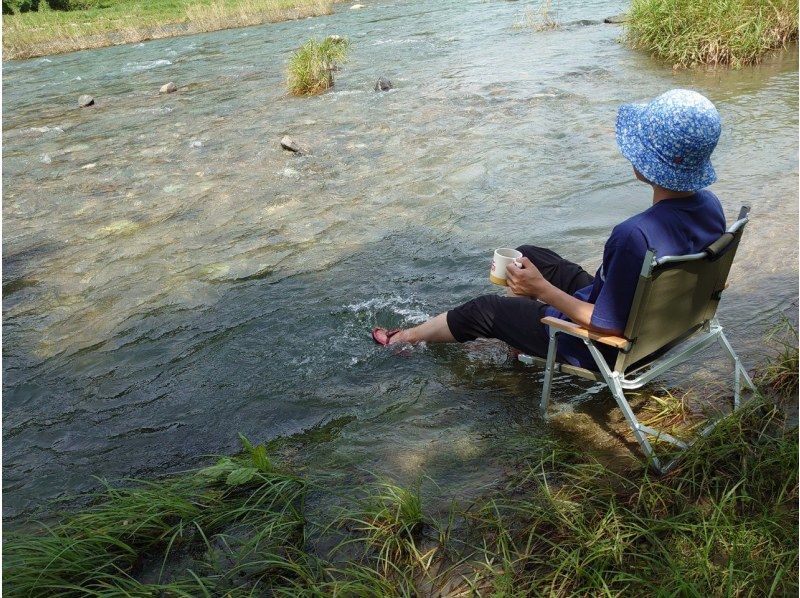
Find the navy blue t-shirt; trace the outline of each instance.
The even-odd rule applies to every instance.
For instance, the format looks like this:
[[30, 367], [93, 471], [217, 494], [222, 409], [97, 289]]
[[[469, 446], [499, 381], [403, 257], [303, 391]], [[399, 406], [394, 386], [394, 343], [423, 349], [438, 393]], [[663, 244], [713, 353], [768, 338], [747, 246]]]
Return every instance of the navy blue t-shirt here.
[[[592, 284], [575, 292], [574, 297], [595, 305], [591, 321], [592, 327], [613, 331], [621, 335], [626, 325], [645, 254], [649, 248], [654, 249], [657, 256], [690, 254], [700, 252], [722, 235], [726, 226], [724, 212], [718, 199], [710, 190], [701, 190], [689, 197], [663, 200], [616, 226], [605, 245], [602, 264], [596, 274]], [[559, 335], [558, 348], [558, 360], [586, 368], [597, 369], [583, 341], [567, 335]], [[600, 346], [607, 361], [613, 366], [617, 351], [611, 347]], [[547, 307], [546, 314], [565, 319], [569, 319], [553, 307]]]

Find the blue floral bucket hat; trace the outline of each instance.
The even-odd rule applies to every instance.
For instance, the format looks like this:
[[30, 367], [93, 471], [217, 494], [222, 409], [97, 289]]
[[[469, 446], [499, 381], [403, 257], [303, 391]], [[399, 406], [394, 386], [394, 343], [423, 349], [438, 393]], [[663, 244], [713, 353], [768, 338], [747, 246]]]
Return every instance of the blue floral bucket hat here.
[[646, 179], [662, 187], [676, 191], [696, 191], [713, 183], [716, 179], [716, 174], [709, 159], [718, 142], [721, 131], [720, 115], [712, 103], [704, 96], [696, 92], [683, 89], [674, 89], [663, 94], [646, 104], [624, 104], [619, 109], [616, 125], [616, 140], [621, 152]]

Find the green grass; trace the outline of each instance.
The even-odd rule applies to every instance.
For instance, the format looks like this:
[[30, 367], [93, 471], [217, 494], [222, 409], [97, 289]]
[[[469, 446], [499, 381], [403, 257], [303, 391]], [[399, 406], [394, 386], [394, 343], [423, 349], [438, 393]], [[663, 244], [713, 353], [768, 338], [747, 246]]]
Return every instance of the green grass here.
[[[226, 591], [242, 587], [257, 588], [286, 568], [285, 553], [303, 542], [304, 521], [302, 511], [306, 485], [301, 479], [274, 470], [263, 446], [253, 447], [245, 441], [245, 453], [237, 458], [224, 458], [210, 467], [178, 476], [150, 482], [133, 481], [133, 487], [119, 489], [107, 486], [86, 510], [68, 515], [53, 525], [35, 524], [24, 531], [15, 531], [4, 536], [3, 592], [11, 596], [101, 596], [125, 593], [199, 596], [208, 591]], [[177, 562], [188, 562], [185, 574], [174, 580], [168, 571]], [[145, 570], [157, 580], [146, 584], [141, 578]]]
[[628, 38], [634, 47], [642, 49], [679, 67], [688, 67], [700, 65], [730, 65], [734, 67], [757, 63], [770, 51], [784, 47], [798, 36], [798, 0], [632, 0], [627, 27]]
[[[264, 447], [244, 442], [243, 454], [185, 474], [122, 489], [107, 487], [87, 510], [66, 515], [50, 526], [38, 524], [4, 535], [3, 588], [8, 596], [111, 596], [115, 595], [210, 596], [402, 596], [435, 595], [520, 596], [651, 595], [655, 587], [663, 596], [788, 596], [798, 592], [798, 428], [786, 426], [781, 408], [758, 396], [692, 447], [672, 472], [657, 478], [643, 465], [616, 472], [582, 451], [552, 440], [521, 456], [506, 484], [467, 507], [455, 505], [445, 516], [427, 514], [419, 486], [409, 489], [385, 480], [337, 498], [341, 513], [315, 512], [319, 520], [308, 522], [307, 491], [330, 496], [330, 490], [281, 471], [269, 458]], [[656, 413], [681, 411], [673, 397], [652, 409]]]
[[338, 68], [338, 64], [346, 61], [349, 48], [349, 42], [346, 38], [329, 37], [319, 41], [315, 39], [310, 39], [294, 52], [290, 59], [287, 69], [287, 86], [292, 95], [311, 95], [320, 93], [332, 87], [334, 83], [333, 72]]
[[796, 400], [798, 393], [798, 377], [800, 370], [800, 360], [798, 348], [798, 329], [789, 320], [785, 320], [769, 333], [766, 340], [766, 344], [775, 348], [775, 354], [767, 358], [766, 362], [759, 370], [756, 377], [757, 382], [783, 400]]
[[87, 4], [90, 8], [83, 10], [58, 11], [50, 10], [42, 0], [39, 11], [3, 16], [3, 47], [4, 59], [16, 59], [140, 41], [307, 17], [332, 13], [333, 0], [93, 0]]

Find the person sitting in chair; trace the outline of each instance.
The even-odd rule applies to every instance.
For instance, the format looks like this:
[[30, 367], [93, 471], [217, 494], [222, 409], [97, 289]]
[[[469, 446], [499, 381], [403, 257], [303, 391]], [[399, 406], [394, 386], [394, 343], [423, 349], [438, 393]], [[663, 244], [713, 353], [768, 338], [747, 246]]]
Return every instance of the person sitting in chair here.
[[[602, 263], [594, 277], [575, 264], [548, 249], [527, 245], [517, 248], [523, 255], [519, 265], [510, 264], [507, 269], [507, 282], [513, 296], [487, 295], [478, 297], [412, 328], [390, 330], [375, 327], [371, 336], [379, 344], [434, 342], [465, 342], [481, 338], [500, 339], [519, 351], [541, 357], [546, 356], [549, 338], [547, 327], [539, 321], [546, 316], [558, 317], [595, 331], [622, 337], [645, 254], [651, 248], [660, 256], [689, 254], [701, 251], [724, 233], [726, 224], [722, 207], [717, 197], [705, 188], [717, 179], [710, 158], [721, 133], [720, 116], [713, 104], [704, 96], [694, 91], [676, 89], [664, 93], [647, 104], [624, 104], [619, 109], [616, 124], [616, 140], [622, 155], [631, 162], [635, 178], [652, 186], [652, 206], [616, 226], [605, 244]], [[597, 367], [582, 340], [566, 335], [559, 343], [557, 357], [562, 362], [596, 371]], [[602, 351], [606, 360], [612, 364], [617, 350], [604, 345]]]

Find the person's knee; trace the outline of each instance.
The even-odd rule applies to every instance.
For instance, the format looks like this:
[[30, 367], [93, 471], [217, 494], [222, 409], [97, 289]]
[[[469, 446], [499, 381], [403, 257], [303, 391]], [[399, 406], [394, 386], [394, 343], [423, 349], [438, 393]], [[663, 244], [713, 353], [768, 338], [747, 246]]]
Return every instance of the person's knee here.
[[530, 258], [530, 255], [541, 249], [541, 248], [531, 245], [525, 244], [527, 245], [522, 245], [516, 248], [517, 250], [525, 256]]
[[486, 294], [472, 299], [462, 306], [465, 310], [475, 315], [491, 316], [495, 313], [499, 304], [500, 296], [495, 294]]
[[501, 298], [497, 295], [484, 295], [475, 298], [449, 311], [447, 317], [448, 326], [453, 337], [460, 342], [482, 337], [491, 337], [491, 329], [498, 310]]

